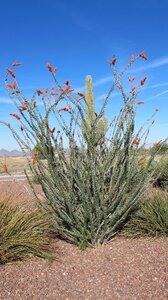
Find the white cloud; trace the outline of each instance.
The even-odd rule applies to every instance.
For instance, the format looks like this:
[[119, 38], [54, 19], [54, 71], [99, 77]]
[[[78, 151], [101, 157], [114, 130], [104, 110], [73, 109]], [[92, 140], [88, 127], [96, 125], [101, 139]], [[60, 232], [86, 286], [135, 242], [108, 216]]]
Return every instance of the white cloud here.
[[[146, 66], [131, 70], [129, 70], [129, 73], [136, 73], [147, 70], [157, 68], [161, 66], [167, 65], [168, 63], [168, 57], [164, 57], [153, 61], [153, 62], [147, 64]], [[111, 75], [112, 76], [107, 76], [103, 77], [98, 80], [94, 82], [93, 81], [93, 86], [99, 86], [104, 84], [113, 80], [113, 76]], [[151, 86], [151, 88], [167, 85], [168, 85], [168, 82], [164, 83], [163, 83], [156, 85]], [[84, 90], [84, 87], [81, 87], [77, 90]]]
[[143, 71], [150, 69], [159, 68], [157, 67], [163, 66], [168, 64], [168, 57], [164, 57], [153, 61], [154, 62], [149, 63], [142, 67], [128, 71], [131, 73], [135, 73]]
[[168, 93], [168, 89], [166, 89], [166, 90], [159, 93], [147, 99], [147, 101], [153, 99], [157, 98], [163, 95]]
[[13, 104], [13, 102], [10, 98], [6, 97], [0, 97], [0, 103], [6, 104], [11, 103], [9, 104]]

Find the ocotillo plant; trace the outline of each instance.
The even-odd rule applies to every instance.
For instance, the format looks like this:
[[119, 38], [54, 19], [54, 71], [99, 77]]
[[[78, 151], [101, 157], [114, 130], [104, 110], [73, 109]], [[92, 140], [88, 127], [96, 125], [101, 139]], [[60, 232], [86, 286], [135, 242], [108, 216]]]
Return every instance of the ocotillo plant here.
[[[116, 69], [117, 58], [113, 58], [109, 63], [112, 68], [114, 79], [112, 86], [103, 103], [99, 113], [95, 112], [91, 78], [87, 76], [86, 83], [86, 93], [73, 93], [68, 80], [65, 81], [63, 86], [56, 80], [57, 69], [48, 64], [47, 68], [52, 74], [55, 84], [51, 89], [37, 90], [30, 101], [23, 94], [16, 80], [11, 84], [7, 82], [9, 73], [15, 79], [15, 74], [12, 69], [7, 69], [8, 73], [5, 79], [7, 89], [15, 104], [20, 114], [9, 114], [18, 120], [22, 136], [7, 122], [3, 122], [10, 130], [24, 152], [31, 151], [38, 143], [39, 150], [45, 159], [41, 161], [35, 150], [32, 154], [32, 159], [28, 158], [31, 172], [38, 177], [45, 196], [44, 201], [45, 207], [53, 218], [53, 229], [63, 238], [78, 245], [82, 248], [98, 245], [110, 240], [120, 230], [131, 211], [138, 202], [148, 186], [149, 176], [148, 169], [154, 157], [154, 152], [147, 160], [143, 151], [150, 128], [154, 122], [154, 116], [158, 109], [154, 113], [148, 121], [135, 133], [135, 121], [137, 106], [145, 103], [137, 100], [142, 87], [145, 83], [146, 77], [141, 80], [137, 87], [131, 86], [130, 92], [126, 93], [121, 83], [122, 76], [138, 58], [148, 59], [144, 53], [140, 53], [137, 57], [131, 56], [129, 63], [124, 70], [118, 73]], [[124, 101], [123, 106], [120, 110], [118, 116], [112, 118], [107, 126], [104, 116], [108, 102], [115, 88], [118, 88]], [[42, 111], [36, 100], [40, 98], [43, 105]], [[65, 153], [65, 147], [68, 139], [68, 153]], [[132, 83], [136, 78], [127, 78]], [[6, 164], [3, 171], [8, 171]], [[55, 121], [53, 129], [50, 125]]]

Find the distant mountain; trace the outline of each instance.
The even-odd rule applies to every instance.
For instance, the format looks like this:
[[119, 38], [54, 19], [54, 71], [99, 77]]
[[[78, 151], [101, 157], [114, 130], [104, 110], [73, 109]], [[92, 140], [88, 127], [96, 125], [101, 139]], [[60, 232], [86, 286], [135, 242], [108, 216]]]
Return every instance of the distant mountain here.
[[0, 149], [0, 157], [19, 157], [24, 156], [23, 152], [22, 152], [18, 150], [13, 150], [9, 151], [5, 149]]

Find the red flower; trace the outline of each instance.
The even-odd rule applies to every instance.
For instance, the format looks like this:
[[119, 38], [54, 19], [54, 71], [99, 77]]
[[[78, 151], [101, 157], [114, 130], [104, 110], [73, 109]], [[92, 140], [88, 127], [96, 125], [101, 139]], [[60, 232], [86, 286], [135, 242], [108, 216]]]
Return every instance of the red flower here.
[[130, 78], [129, 76], [128, 78], [129, 82], [133, 82], [135, 79], [135, 77]]
[[52, 96], [58, 95], [59, 94], [53, 91], [49, 94]]
[[116, 87], [119, 89], [120, 91], [122, 88], [120, 85]]
[[14, 78], [15, 78], [15, 74], [11, 69], [7, 68], [6, 69], [10, 75]]
[[130, 93], [134, 93], [136, 88], [134, 87], [133, 86], [130, 92]]
[[55, 129], [55, 127], [52, 129], [49, 128], [48, 130], [52, 135], [54, 133]]
[[58, 130], [57, 133], [61, 133], [61, 130]]
[[53, 70], [54, 73], [56, 73], [58, 69], [56, 66]]
[[6, 84], [6, 87], [13, 89], [15, 89], [17, 85], [16, 81], [14, 81], [13, 84]]
[[67, 87], [65, 90], [65, 93], [69, 93], [75, 90], [70, 88], [72, 87], [68, 86]]
[[155, 112], [158, 112], [160, 110], [157, 108], [156, 107]]
[[67, 107], [64, 107], [57, 110], [59, 114], [61, 111], [69, 111], [71, 108], [69, 104]]
[[102, 140], [98, 143], [101, 145], [104, 144], [104, 140]]
[[19, 106], [19, 108], [22, 112], [23, 111], [27, 110], [27, 107], [25, 106]]
[[18, 120], [20, 120], [20, 116], [19, 116], [16, 114], [10, 114], [10, 116], [14, 117]]
[[4, 172], [8, 172], [8, 168], [6, 164], [4, 164], [3, 167]]
[[139, 141], [135, 139], [134, 139], [132, 143], [132, 144], [139, 145]]
[[115, 65], [115, 64], [117, 60], [117, 58], [115, 57], [111, 59], [112, 60], [108, 62], [109, 64], [114, 65]]
[[45, 93], [39, 89], [36, 90], [36, 91], [39, 97], [42, 93], [43, 94]]
[[33, 166], [36, 162], [36, 157], [33, 157], [32, 160], [32, 164]]
[[14, 67], [20, 66], [22, 64], [20, 63], [15, 62], [11, 65]]
[[139, 161], [138, 164], [139, 166], [144, 165], [145, 161]]
[[142, 87], [147, 79], [147, 77], [144, 77], [140, 82], [140, 84]]
[[147, 60], [148, 58], [142, 51], [140, 54], [139, 52], [139, 57], [143, 58], [143, 59]]
[[48, 63], [47, 66], [48, 69], [51, 73], [53, 69], [51, 65]]
[[84, 94], [80, 92], [77, 93], [80, 97], [85, 98], [85, 94]]
[[136, 103], [139, 105], [144, 104], [146, 104], [142, 101], [140, 101]]
[[135, 59], [135, 56], [133, 55], [131, 55], [130, 59], [132, 63]]
[[9, 122], [7, 125], [10, 129], [11, 126]]
[[69, 81], [67, 79], [64, 83], [65, 85], [69, 85]]

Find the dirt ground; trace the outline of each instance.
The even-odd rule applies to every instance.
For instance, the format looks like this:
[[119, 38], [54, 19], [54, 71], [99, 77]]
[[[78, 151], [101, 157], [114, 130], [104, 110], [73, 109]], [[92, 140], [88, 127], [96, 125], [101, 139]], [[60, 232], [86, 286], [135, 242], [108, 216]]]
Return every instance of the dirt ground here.
[[[27, 259], [26, 261], [10, 263], [0, 267], [0, 300], [55, 300], [60, 299], [65, 300], [104, 300], [108, 299], [117, 300], [168, 300], [168, 238], [161, 239], [147, 240], [143, 239], [139, 240], [132, 240], [116, 237], [111, 242], [96, 249], [89, 249], [82, 251], [75, 246], [64, 241], [53, 239], [53, 251], [56, 259], [51, 263], [38, 258]], [[0, 191], [1, 199], [10, 195], [10, 199], [13, 205], [19, 205], [24, 204], [33, 209], [34, 205], [31, 193], [28, 186], [25, 181], [20, 183], [12, 182], [7, 183], [0, 182]], [[36, 186], [37, 192], [41, 192], [39, 187]]]

